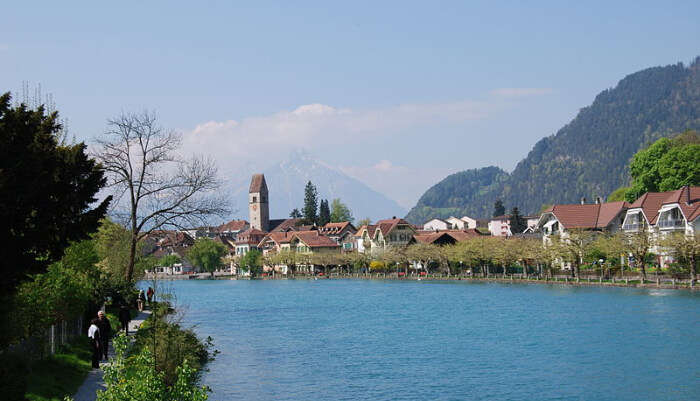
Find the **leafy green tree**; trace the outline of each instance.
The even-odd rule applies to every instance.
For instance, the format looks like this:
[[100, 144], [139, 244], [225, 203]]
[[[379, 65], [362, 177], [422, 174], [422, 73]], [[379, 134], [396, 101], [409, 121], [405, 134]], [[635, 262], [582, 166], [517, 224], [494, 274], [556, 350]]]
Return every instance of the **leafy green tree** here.
[[700, 185], [700, 139], [695, 131], [687, 131], [675, 139], [661, 138], [645, 149], [636, 153], [633, 157], [629, 167], [632, 182], [626, 193], [627, 201], [632, 202], [646, 192], [661, 192], [675, 190], [685, 185]]
[[622, 186], [624, 187], [620, 187], [614, 191], [608, 196], [607, 201], [609, 202], [622, 201], [626, 200], [626, 194], [628, 190], [629, 192], [629, 187]]
[[301, 212], [300, 212], [298, 208], [295, 208], [290, 212], [289, 217], [292, 218], [302, 218], [303, 216]]
[[697, 266], [700, 255], [700, 234], [688, 235], [681, 233], [671, 233], [660, 241], [660, 245], [666, 249], [677, 260], [685, 264], [689, 267], [690, 279], [690, 285], [694, 286], [697, 270]]
[[262, 266], [262, 254], [259, 250], [253, 249], [245, 254], [239, 261], [239, 266], [250, 271], [251, 277], [256, 277], [262, 274], [263, 269]]
[[213, 276], [214, 271], [222, 265], [221, 259], [226, 253], [226, 247], [222, 244], [207, 238], [201, 238], [196, 240], [193, 246], [189, 249], [187, 254], [188, 258], [192, 264], [199, 267], [208, 272]]
[[341, 222], [348, 221], [352, 223], [354, 220], [352, 213], [348, 206], [344, 203], [338, 198], [334, 198], [331, 203], [330, 222]]
[[499, 199], [495, 201], [494, 206], [493, 217], [505, 215], [505, 208], [502, 201]]
[[517, 234], [521, 233], [527, 229], [527, 222], [523, 216], [519, 213], [518, 207], [514, 207], [511, 212], [510, 223], [510, 229], [512, 234]]
[[318, 219], [317, 212], [318, 207], [317, 190], [310, 180], [305, 187], [305, 192], [303, 213], [303, 217], [306, 224], [316, 224]]
[[[168, 378], [165, 371], [157, 370], [157, 357], [151, 349], [145, 347], [131, 357], [127, 353], [129, 341], [123, 333], [114, 339], [115, 357], [105, 369], [104, 379], [106, 388], [97, 392], [97, 401], [111, 401], [134, 400], [165, 401], [173, 400], [188, 401], [204, 401], [208, 399], [209, 388], [198, 386], [199, 376], [197, 370], [192, 367], [193, 363], [186, 358], [176, 368], [172, 379]], [[180, 352], [170, 352], [175, 354]]]
[[169, 254], [164, 256], [160, 259], [158, 263], [162, 266], [169, 267], [173, 266], [173, 265], [181, 262], [181, 260], [179, 256], [175, 254]]
[[4, 273], [0, 285], [0, 298], [13, 292], [17, 285], [31, 274], [45, 271], [49, 264], [60, 259], [70, 242], [85, 239], [97, 229], [98, 222], [105, 214], [111, 198], [96, 204], [96, 194], [106, 183], [101, 167], [87, 155], [85, 143], [69, 144], [59, 143], [60, 127], [57, 112], [47, 114], [43, 105], [33, 110], [23, 104], [12, 108], [10, 93], [0, 95], [0, 222], [0, 270]]
[[358, 221], [358, 227], [367, 226], [371, 224], [371, 218], [370, 220], [369, 216]]

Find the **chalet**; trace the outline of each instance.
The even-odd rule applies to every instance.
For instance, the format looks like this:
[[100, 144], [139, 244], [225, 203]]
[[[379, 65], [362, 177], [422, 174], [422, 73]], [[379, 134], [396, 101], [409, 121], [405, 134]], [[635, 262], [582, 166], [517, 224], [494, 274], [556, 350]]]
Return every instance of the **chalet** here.
[[411, 242], [416, 231], [413, 225], [400, 218], [393, 217], [392, 219], [380, 220], [375, 225], [363, 226], [360, 228], [355, 236], [357, 243], [357, 248], [359, 252], [365, 252], [368, 250], [371, 252], [393, 246], [403, 246], [407, 245]]
[[265, 237], [266, 233], [260, 230], [254, 228], [250, 228], [238, 234], [235, 241], [235, 254], [238, 256], [244, 256], [248, 252], [253, 249], [258, 250], [258, 245], [262, 240]]
[[355, 243], [354, 236], [357, 230], [352, 223], [345, 221], [347, 222], [328, 223], [318, 229], [319, 233], [327, 236], [341, 246], [342, 251], [347, 252], [355, 250]]
[[552, 235], [561, 234], [565, 235], [567, 230], [576, 229], [580, 229], [598, 231], [615, 232], [621, 229], [624, 218], [629, 205], [626, 201], [589, 204], [560, 204], [554, 205], [543, 212], [538, 222], [537, 229], [543, 233], [543, 238], [546, 239]]
[[661, 233], [678, 232], [682, 232], [688, 235], [694, 235], [700, 233], [700, 187], [696, 186], [691, 187], [685, 186], [678, 190], [670, 192], [667, 198], [663, 201], [658, 213], [657, 227]]

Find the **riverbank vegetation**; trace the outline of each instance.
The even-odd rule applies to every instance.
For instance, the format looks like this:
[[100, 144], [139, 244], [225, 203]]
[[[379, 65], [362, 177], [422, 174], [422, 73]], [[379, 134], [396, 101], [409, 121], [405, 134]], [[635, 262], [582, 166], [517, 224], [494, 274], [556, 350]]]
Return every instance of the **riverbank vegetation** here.
[[[168, 152], [176, 151], [180, 142], [176, 134], [153, 125], [154, 120], [148, 115], [127, 115], [109, 124], [114, 129], [101, 144], [99, 156], [88, 155], [86, 143], [69, 141], [56, 113], [42, 106], [12, 105], [10, 93], [0, 95], [0, 217], [3, 223], [0, 233], [0, 265], [4, 274], [0, 286], [0, 392], [3, 400], [61, 399], [74, 393], [90, 368], [86, 337], [88, 322], [102, 306], [112, 313], [123, 304], [133, 307], [137, 295], [136, 282], [157, 262], [142, 255], [143, 235], [157, 228], [173, 226], [221, 209], [221, 202], [202, 193], [216, 188], [215, 168], [211, 163], [194, 161], [171, 177], [160, 175], [158, 181], [165, 186], [156, 188], [142, 180], [131, 181], [141, 194], [142, 207], [131, 204], [131, 214], [118, 214], [120, 204], [110, 196], [98, 200], [98, 193], [109, 186], [116, 189], [115, 170], [123, 159], [109, 152], [120, 145], [133, 146], [133, 132], [121, 137], [118, 129], [127, 129], [123, 122], [149, 122], [148, 148], [141, 153], [155, 166], [159, 160], [172, 160]], [[185, 378], [202, 365], [199, 358], [189, 358], [173, 364], [173, 371], [182, 371]], [[196, 393], [194, 381], [187, 379], [165, 382], [166, 387]], [[120, 327], [115, 314], [109, 314], [114, 332]], [[154, 195], [161, 202], [176, 200], [178, 204], [169, 206], [153, 201]], [[197, 340], [190, 331], [181, 338], [185, 342]], [[146, 210], [145, 204], [157, 206], [156, 210]], [[108, 207], [115, 220], [107, 219]], [[152, 367], [152, 375], [162, 374]], [[140, 371], [139, 376], [146, 376], [150, 372]], [[151, 169], [142, 172], [150, 178]], [[170, 331], [180, 333], [178, 326]], [[173, 341], [181, 340], [171, 335]]]

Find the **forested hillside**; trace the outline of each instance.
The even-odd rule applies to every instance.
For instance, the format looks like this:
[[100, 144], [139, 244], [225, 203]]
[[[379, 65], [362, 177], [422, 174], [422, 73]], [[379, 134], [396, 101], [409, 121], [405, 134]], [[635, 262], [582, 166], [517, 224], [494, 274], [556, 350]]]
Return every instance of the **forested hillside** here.
[[661, 137], [700, 127], [700, 56], [689, 66], [679, 64], [646, 69], [630, 75], [621, 80], [615, 88], [605, 90], [599, 94], [591, 105], [582, 109], [574, 119], [555, 134], [538, 141], [525, 159], [519, 162], [510, 175], [495, 167], [465, 171], [449, 176], [428, 190], [406, 217], [410, 222], [421, 223], [430, 218], [467, 215], [475, 217], [489, 217], [495, 199], [502, 199], [507, 209], [517, 205], [525, 214], [537, 213], [543, 203], [577, 203], [582, 196], [592, 200], [595, 196], [604, 197], [629, 181], [626, 167], [631, 157], [641, 148]]

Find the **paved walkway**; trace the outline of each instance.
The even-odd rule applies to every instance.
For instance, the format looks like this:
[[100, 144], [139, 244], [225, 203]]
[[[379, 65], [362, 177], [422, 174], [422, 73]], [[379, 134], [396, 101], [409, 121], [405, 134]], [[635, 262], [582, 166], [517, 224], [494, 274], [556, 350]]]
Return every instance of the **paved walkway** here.
[[[97, 391], [105, 388], [103, 378], [103, 369], [92, 369], [88, 374], [84, 382], [73, 397], [74, 401], [96, 401]], [[151, 310], [145, 310], [139, 313], [129, 324], [129, 335], [130, 341], [133, 341], [133, 337], [140, 326], [151, 314]], [[109, 359], [114, 358], [114, 348], [110, 345], [108, 355]], [[110, 362], [101, 362], [101, 367]]]

